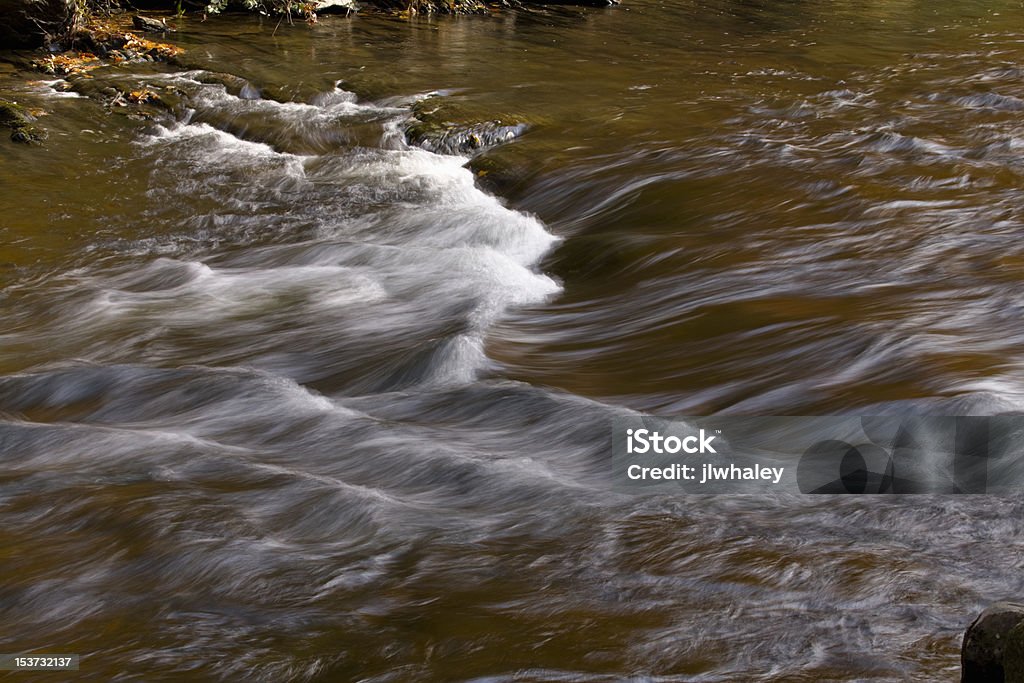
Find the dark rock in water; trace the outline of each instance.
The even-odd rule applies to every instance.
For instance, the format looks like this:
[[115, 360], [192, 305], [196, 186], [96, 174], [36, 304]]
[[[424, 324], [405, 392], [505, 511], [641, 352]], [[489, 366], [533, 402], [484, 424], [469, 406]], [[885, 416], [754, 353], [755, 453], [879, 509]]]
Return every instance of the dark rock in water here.
[[33, 144], [42, 141], [46, 137], [45, 133], [32, 128], [24, 128], [13, 131], [10, 137], [12, 141], [24, 144]]
[[132, 22], [135, 29], [147, 32], [164, 33], [174, 30], [161, 21], [140, 15], [136, 15], [132, 17]]
[[30, 121], [27, 115], [19, 105], [11, 102], [0, 100], [0, 125], [13, 128], [28, 124]]
[[0, 100], [0, 126], [6, 127], [12, 130], [11, 141], [29, 144], [40, 141], [45, 138], [45, 132], [36, 129], [32, 124], [34, 118], [18, 105], [12, 102]]
[[472, 154], [481, 150], [514, 140], [525, 132], [526, 128], [525, 124], [503, 125], [498, 121], [491, 121], [464, 127], [455, 124], [439, 129], [427, 126], [413, 125], [406, 130], [407, 141], [429, 151], [445, 154]]
[[420, 101], [413, 108], [413, 119], [405, 129], [406, 140], [411, 144], [440, 154], [470, 154], [514, 140], [526, 132], [528, 126], [524, 123], [501, 119], [481, 120], [441, 97], [431, 97]]
[[1024, 604], [1000, 602], [987, 607], [968, 628], [965, 633], [961, 652], [962, 672], [961, 683], [1024, 683]]

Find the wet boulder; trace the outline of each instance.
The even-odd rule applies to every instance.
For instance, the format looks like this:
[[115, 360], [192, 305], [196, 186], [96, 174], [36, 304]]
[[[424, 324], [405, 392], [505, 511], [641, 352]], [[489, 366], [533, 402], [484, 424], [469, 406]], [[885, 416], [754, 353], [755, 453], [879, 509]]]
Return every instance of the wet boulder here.
[[985, 609], [966, 630], [961, 651], [962, 672], [961, 683], [1024, 683], [1024, 604], [1009, 602], [998, 602]]
[[0, 100], [0, 126], [7, 128], [12, 131], [10, 137], [12, 141], [29, 144], [41, 141], [45, 137], [44, 133], [33, 126], [34, 117], [17, 104], [9, 101]]
[[132, 19], [133, 27], [137, 30], [145, 32], [160, 33], [166, 33], [173, 30], [162, 21], [140, 15], [135, 15]]
[[473, 125], [461, 126], [453, 124], [440, 129], [414, 125], [407, 130], [407, 138], [409, 142], [424, 149], [442, 154], [470, 155], [478, 151], [514, 140], [527, 130], [525, 124], [504, 125], [499, 121], [489, 121]]
[[473, 155], [480, 151], [515, 140], [528, 130], [527, 124], [508, 116], [485, 118], [468, 111], [443, 97], [429, 97], [415, 104], [412, 109], [412, 117], [404, 129], [407, 143], [441, 154]]

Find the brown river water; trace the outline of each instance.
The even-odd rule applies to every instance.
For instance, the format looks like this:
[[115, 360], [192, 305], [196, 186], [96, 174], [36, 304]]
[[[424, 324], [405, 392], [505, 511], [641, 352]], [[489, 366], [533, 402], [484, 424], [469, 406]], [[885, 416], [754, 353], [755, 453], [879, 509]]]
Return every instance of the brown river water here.
[[[21, 74], [0, 70], [3, 94], [44, 110], [45, 146], [0, 145], [0, 650], [80, 653], [80, 672], [36, 679], [118, 681], [957, 681], [962, 629], [986, 602], [1024, 593], [1022, 498], [986, 496], [746, 496], [622, 495], [609, 487], [609, 420], [638, 411], [669, 415], [809, 415], [885, 411], [980, 415], [1024, 410], [1024, 6], [1010, 1], [634, 0], [609, 10], [557, 9], [406, 21], [366, 14], [289, 27], [249, 17], [187, 19], [170, 39], [186, 49], [186, 66], [137, 65], [95, 72], [95, 79], [178, 88], [187, 104], [176, 119], [140, 122]], [[462, 158], [407, 146], [400, 131], [416, 102], [431, 94], [482, 116], [529, 122], [522, 138], [484, 153], [498, 171], [475, 179]], [[220, 71], [249, 81], [241, 93], [209, 81]], [[271, 88], [292, 102], [255, 98]]]

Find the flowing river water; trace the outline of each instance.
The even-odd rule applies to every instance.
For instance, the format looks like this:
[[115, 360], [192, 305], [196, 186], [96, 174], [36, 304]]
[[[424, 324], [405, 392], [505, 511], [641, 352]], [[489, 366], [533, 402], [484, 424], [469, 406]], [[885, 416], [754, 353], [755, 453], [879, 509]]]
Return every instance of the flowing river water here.
[[[407, 21], [364, 15], [290, 27], [246, 17], [188, 19], [174, 36], [190, 67], [126, 66], [95, 77], [176, 88], [188, 103], [177, 119], [143, 123], [14, 73], [0, 73], [0, 87], [42, 110], [49, 139], [42, 148], [0, 144], [0, 651], [79, 652], [82, 680], [435, 681], [956, 681], [962, 628], [990, 600], [1024, 593], [1020, 498], [623, 495], [610, 490], [608, 423], [617, 415], [805, 415], [889, 411], [990, 414], [1024, 409], [1024, 7], [1009, 1], [634, 0], [610, 10], [555, 9]], [[529, 123], [521, 139], [485, 152], [496, 171], [475, 177], [463, 158], [406, 145], [401, 130], [415, 104], [430, 94], [483, 115]], [[240, 91], [215, 82], [214, 71], [247, 79]]]

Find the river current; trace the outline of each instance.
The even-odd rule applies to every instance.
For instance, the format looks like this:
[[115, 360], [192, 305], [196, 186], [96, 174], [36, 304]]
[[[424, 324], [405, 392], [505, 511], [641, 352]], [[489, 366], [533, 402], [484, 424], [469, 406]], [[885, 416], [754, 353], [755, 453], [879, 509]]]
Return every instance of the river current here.
[[[0, 650], [80, 653], [82, 680], [437, 681], [948, 681], [958, 679], [960, 635], [987, 602], [1023, 593], [1020, 497], [625, 495], [610, 485], [609, 423], [621, 415], [998, 414], [1024, 409], [1024, 204], [1024, 10], [1019, 2], [630, 1], [606, 10], [564, 8], [405, 20], [362, 14], [291, 27], [244, 16], [184, 20], [170, 39], [185, 48], [186, 67], [136, 65], [95, 71], [95, 79], [182, 92], [186, 105], [175, 118], [140, 121], [29, 75], [0, 70], [0, 89], [38, 110], [49, 138], [41, 148], [0, 144]], [[401, 134], [417, 103], [433, 96], [481, 117], [526, 122], [519, 140], [484, 151], [485, 173], [467, 169], [468, 158], [410, 146]]]

